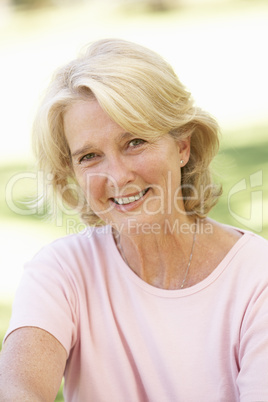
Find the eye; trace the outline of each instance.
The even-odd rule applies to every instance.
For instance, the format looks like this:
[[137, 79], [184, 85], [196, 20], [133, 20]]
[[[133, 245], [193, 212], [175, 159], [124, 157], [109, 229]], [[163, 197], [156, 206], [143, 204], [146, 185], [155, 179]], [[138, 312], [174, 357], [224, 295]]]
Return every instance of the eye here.
[[133, 147], [137, 147], [145, 143], [146, 141], [142, 139], [138, 138], [136, 138], [134, 139], [129, 142], [129, 146], [135, 148]]
[[92, 152], [93, 153], [89, 153], [83, 156], [79, 161], [79, 163], [83, 163], [84, 162], [89, 161], [97, 157], [97, 154]]

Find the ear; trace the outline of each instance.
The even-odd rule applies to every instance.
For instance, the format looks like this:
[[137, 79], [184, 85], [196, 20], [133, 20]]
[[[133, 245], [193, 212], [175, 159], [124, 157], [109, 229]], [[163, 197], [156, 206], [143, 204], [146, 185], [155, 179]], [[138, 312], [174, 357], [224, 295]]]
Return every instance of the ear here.
[[185, 166], [188, 162], [190, 157], [190, 143], [191, 139], [190, 136], [185, 139], [181, 140], [178, 141], [178, 145], [180, 162], [180, 167], [181, 167]]

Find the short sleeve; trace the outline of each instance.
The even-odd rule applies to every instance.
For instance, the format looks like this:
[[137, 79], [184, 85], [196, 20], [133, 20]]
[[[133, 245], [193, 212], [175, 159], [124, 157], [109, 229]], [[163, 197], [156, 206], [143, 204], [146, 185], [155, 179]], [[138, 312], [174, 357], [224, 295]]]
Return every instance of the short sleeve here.
[[240, 363], [240, 370], [237, 380], [240, 393], [240, 402], [248, 402], [257, 401], [259, 402], [268, 401], [268, 286], [263, 283], [260, 283], [259, 287], [252, 298], [246, 312], [241, 329], [241, 335], [239, 359]]
[[69, 355], [70, 351], [76, 340], [77, 334], [77, 304], [74, 286], [60, 262], [55, 251], [52, 247], [47, 246], [40, 252], [26, 265], [18, 288], [15, 297], [12, 310], [12, 315], [10, 323], [5, 339], [10, 333], [16, 329], [28, 326], [37, 327], [48, 332], [56, 338], [63, 346]]

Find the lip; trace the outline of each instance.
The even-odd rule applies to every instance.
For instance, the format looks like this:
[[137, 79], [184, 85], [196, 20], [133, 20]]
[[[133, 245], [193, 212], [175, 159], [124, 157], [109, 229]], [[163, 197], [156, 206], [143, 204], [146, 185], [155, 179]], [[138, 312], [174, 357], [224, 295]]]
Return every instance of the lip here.
[[[110, 198], [110, 202], [112, 203], [115, 208], [121, 211], [128, 211], [133, 209], [139, 206], [144, 200], [144, 199], [147, 195], [150, 189], [149, 187], [145, 189], [138, 193], [134, 193], [126, 195], [121, 195], [120, 197], [116, 197]], [[130, 202], [124, 203], [120, 203], [120, 200], [132, 199], [133, 197], [133, 201], [130, 200]], [[138, 195], [142, 195], [137, 199], [135, 201], [135, 197], [140, 196]], [[118, 200], [119, 202], [115, 201]], [[140, 194], [143, 193], [143, 195]]]

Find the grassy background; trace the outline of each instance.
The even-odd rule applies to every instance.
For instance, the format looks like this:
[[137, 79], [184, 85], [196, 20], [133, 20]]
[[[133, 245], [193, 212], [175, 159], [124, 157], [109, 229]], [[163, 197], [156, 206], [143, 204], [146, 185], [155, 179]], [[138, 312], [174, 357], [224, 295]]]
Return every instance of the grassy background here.
[[[31, 121], [39, 94], [46, 85], [51, 72], [59, 65], [72, 58], [85, 43], [103, 37], [120, 37], [138, 42], [155, 49], [173, 64], [181, 79], [191, 90], [198, 103], [216, 116], [222, 127], [222, 138], [220, 152], [214, 163], [217, 180], [223, 184], [223, 195], [210, 215], [218, 221], [255, 231], [268, 240], [268, 211], [266, 206], [268, 201], [268, 115], [266, 95], [268, 67], [264, 50], [266, 45], [267, 31], [263, 31], [264, 21], [267, 27], [268, 4], [264, 1], [202, 2], [196, 0], [194, 7], [185, 7], [186, 1], [182, 1], [180, 7], [172, 12], [150, 13], [143, 7], [142, 2], [135, 6], [133, 1], [125, 2], [124, 6], [117, 7], [113, 1], [107, 2], [80, 2], [78, 7], [51, 8], [12, 12], [8, 9], [6, 21], [0, 20], [0, 52], [3, 72], [0, 76], [0, 98], [2, 114], [0, 123], [3, 135], [0, 152], [0, 236], [2, 247], [0, 258], [0, 339], [1, 345], [11, 312], [11, 304], [23, 262], [43, 245], [56, 238], [67, 234], [66, 218], [56, 224], [45, 222], [36, 215], [22, 216], [15, 213], [8, 207], [9, 198], [6, 194], [7, 186], [15, 175], [21, 172], [34, 172], [32, 156], [29, 150]], [[11, 198], [20, 209], [20, 200], [30, 197], [36, 190], [36, 183], [29, 178], [16, 183]], [[262, 184], [251, 188], [250, 177], [257, 172], [262, 172]], [[246, 189], [235, 193], [228, 206], [228, 200], [233, 188], [241, 181], [245, 181]], [[254, 211], [261, 212], [262, 229], [254, 221]], [[252, 210], [252, 196], [258, 192], [262, 192], [262, 203], [254, 201]], [[62, 388], [57, 397], [57, 401], [63, 401]]]

